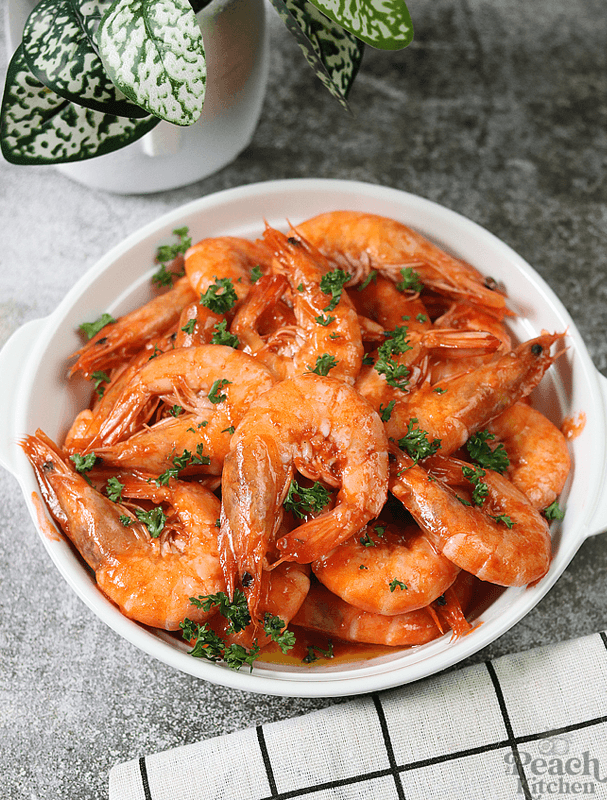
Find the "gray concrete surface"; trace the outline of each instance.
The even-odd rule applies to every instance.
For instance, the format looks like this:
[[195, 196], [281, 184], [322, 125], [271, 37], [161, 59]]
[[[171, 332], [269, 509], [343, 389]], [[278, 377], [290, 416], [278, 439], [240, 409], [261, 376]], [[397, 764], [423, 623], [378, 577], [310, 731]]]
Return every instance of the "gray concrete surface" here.
[[[557, 292], [580, 328], [598, 368], [607, 374], [607, 264], [607, 110], [606, 91], [607, 29], [603, 0], [514, 0], [508, 4], [493, 0], [410, 0], [417, 34], [413, 46], [394, 55], [368, 50], [351, 101], [354, 116], [346, 115], [320, 86], [274, 14], [271, 21], [272, 51], [270, 82], [262, 119], [251, 146], [231, 165], [209, 179], [181, 189], [150, 196], [114, 196], [80, 187], [49, 168], [23, 168], [0, 163], [0, 344], [23, 322], [51, 313], [73, 284], [108, 248], [145, 223], [188, 200], [231, 186], [267, 179], [306, 176], [350, 178], [397, 187], [437, 201], [475, 220], [503, 239], [532, 264]], [[86, 800], [106, 797], [108, 771], [115, 762], [325, 706], [330, 700], [296, 700], [257, 696], [208, 685], [152, 660], [116, 636], [96, 619], [60, 578], [43, 550], [12, 475], [0, 472], [0, 795], [8, 800]], [[531, 614], [473, 661], [607, 628], [607, 535], [588, 540], [553, 590]]]

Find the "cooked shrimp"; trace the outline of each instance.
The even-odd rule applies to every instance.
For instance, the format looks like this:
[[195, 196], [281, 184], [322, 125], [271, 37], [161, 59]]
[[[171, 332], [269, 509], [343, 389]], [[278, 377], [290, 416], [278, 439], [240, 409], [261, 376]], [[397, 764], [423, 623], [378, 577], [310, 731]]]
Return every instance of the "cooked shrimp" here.
[[183, 308], [196, 297], [186, 277], [177, 280], [170, 290], [104, 327], [73, 355], [79, 356], [69, 372], [70, 376], [81, 370], [87, 378], [95, 371], [107, 370], [127, 359], [152, 340], [165, 334], [177, 323]]
[[187, 305], [183, 310], [180, 317], [175, 339], [175, 347], [189, 347], [204, 344], [210, 344], [213, 336], [216, 331], [216, 326], [225, 319], [224, 315], [216, 313], [197, 301]]
[[525, 494], [535, 508], [541, 510], [550, 505], [562, 491], [571, 467], [571, 460], [566, 440], [560, 430], [541, 413], [525, 403], [519, 402], [488, 423], [487, 428], [504, 445], [510, 461], [507, 475], [514, 485]]
[[400, 292], [392, 281], [380, 275], [375, 275], [364, 289], [362, 285], [349, 289], [348, 293], [354, 304], [359, 314], [367, 316], [381, 324], [384, 329], [391, 330], [398, 326], [406, 324], [411, 331], [428, 329], [432, 324], [425, 305], [418, 295]]
[[48, 508], [88, 565], [94, 570], [98, 585], [105, 595], [117, 605], [125, 616], [156, 628], [176, 630], [186, 615], [200, 623], [211, 615], [192, 606], [189, 597], [226, 590], [218, 558], [216, 521], [220, 511], [220, 503], [211, 492], [198, 485], [178, 482], [170, 488], [157, 488], [144, 481], [146, 488], [139, 491], [141, 495], [170, 503], [177, 515], [178, 523], [172, 534], [151, 538], [149, 531], [128, 506], [113, 502], [96, 490], [66, 463], [59, 449], [39, 430], [36, 435], [24, 437], [22, 446], [34, 469]]
[[319, 358], [332, 359], [331, 376], [353, 384], [361, 366], [363, 354], [363, 347], [357, 313], [343, 287], [343, 282], [333, 282], [330, 289], [324, 279], [331, 285], [331, 279], [345, 276], [332, 271], [326, 259], [293, 231], [289, 237], [273, 228], [265, 227], [264, 240], [274, 254], [273, 271], [286, 277], [291, 288], [296, 325], [292, 358], [285, 361], [286, 375], [292, 377], [315, 369]]
[[385, 525], [377, 523], [362, 530], [313, 564], [312, 569], [317, 578], [332, 592], [351, 605], [366, 611], [390, 616], [403, 613], [427, 606], [453, 584], [459, 572], [458, 568], [431, 545], [424, 532], [416, 524], [400, 528], [392, 524]]
[[[172, 336], [168, 336], [150, 341], [126, 362], [113, 370], [109, 383], [103, 385], [103, 394], [94, 404], [92, 409], [86, 409], [78, 415], [67, 435], [64, 444], [64, 449], [69, 453], [81, 452], [86, 449], [98, 434], [101, 426], [125, 388], [136, 374], [147, 362], [156, 357], [160, 353], [166, 352], [174, 347]], [[158, 404], [158, 400], [153, 397], [142, 412], [142, 416], [147, 419], [152, 415]], [[135, 425], [124, 433], [131, 434], [137, 430]]]
[[508, 313], [503, 295], [489, 287], [495, 284], [469, 264], [449, 255], [420, 234], [399, 222], [385, 217], [354, 211], [336, 211], [319, 215], [298, 225], [297, 231], [337, 264], [356, 277], [358, 283], [367, 277], [373, 268], [396, 283], [402, 280], [402, 269], [411, 268], [418, 274], [420, 282], [449, 297], [469, 300], [502, 316]]
[[551, 545], [548, 525], [520, 491], [501, 475], [490, 470], [483, 471], [481, 482], [485, 485], [486, 496], [480, 508], [469, 502], [464, 504], [451, 486], [472, 486], [462, 471], [471, 466], [456, 459], [433, 456], [425, 462], [430, 464], [430, 473], [395, 448], [392, 452], [395, 458], [391, 467], [390, 490], [402, 502], [437, 550], [459, 567], [482, 580], [504, 586], [523, 586], [541, 578], [547, 571], [550, 563]]
[[267, 554], [273, 547], [283, 515], [282, 504], [291, 482], [294, 469], [312, 480], [321, 480], [339, 490], [334, 508], [306, 522], [275, 542], [282, 561], [312, 562], [365, 525], [368, 520], [376, 517], [386, 501], [388, 469], [387, 442], [381, 419], [348, 384], [310, 373], [278, 383], [249, 408], [233, 436], [231, 450], [225, 460], [222, 484], [223, 507], [220, 547], [230, 594], [240, 577], [253, 616], [259, 603], [262, 571], [268, 566]]
[[[409, 403], [408, 394], [427, 378], [431, 354], [441, 354], [444, 358], [456, 361], [469, 359], [472, 353], [494, 353], [500, 342], [491, 334], [485, 333], [431, 328], [425, 331], [414, 331], [410, 333], [403, 327], [397, 327], [395, 331], [385, 332], [384, 343], [369, 357], [374, 361], [373, 366], [364, 366], [359, 374], [355, 384], [356, 390], [380, 413], [390, 405], [399, 404], [407, 408]], [[387, 358], [383, 352], [384, 348], [396, 350]], [[400, 343], [399, 333], [404, 331], [405, 335]], [[389, 345], [392, 341], [396, 342], [394, 348]], [[385, 339], [391, 335], [396, 333], [396, 337]]]
[[310, 586], [310, 566], [291, 563], [282, 563], [275, 570], [263, 572], [261, 594], [256, 617], [243, 631], [236, 633], [226, 633], [230, 623], [216, 615], [210, 626], [229, 644], [236, 643], [249, 648], [256, 642], [261, 648], [270, 643], [271, 639], [263, 631], [263, 625], [266, 615], [279, 618], [287, 626], [298, 611], [307, 596]]
[[451, 627], [457, 635], [464, 633], [472, 627], [465, 620], [461, 608], [466, 608], [472, 589], [466, 575], [463, 580], [456, 581], [451, 594], [448, 613], [444, 614], [442, 604], [435, 602], [427, 607], [391, 616], [368, 612], [355, 607], [333, 594], [322, 585], [316, 584], [312, 586], [301, 608], [292, 620], [292, 624], [316, 631], [348, 641], [396, 646], [409, 646], [425, 644], [443, 634], [445, 629]]
[[215, 408], [209, 426], [219, 432], [237, 425], [250, 403], [272, 386], [274, 379], [269, 370], [250, 356], [227, 346], [217, 345], [202, 345], [198, 347], [183, 348], [160, 355], [145, 364], [124, 388], [122, 393], [100, 428], [98, 436], [88, 447], [114, 444], [124, 438], [124, 433], [137, 420], [141, 421], [142, 411], [152, 398], [159, 397], [171, 406], [179, 405], [185, 410], [204, 418], [205, 411]]
[[251, 286], [250, 272], [253, 267], [258, 266], [268, 268], [271, 261], [271, 256], [263, 244], [242, 238], [229, 237], [206, 238], [191, 246], [185, 253], [185, 271], [193, 291], [200, 295], [205, 293], [219, 279], [226, 279], [231, 281], [239, 301], [245, 298]]
[[167, 417], [149, 427], [145, 427], [126, 439], [113, 445], [93, 447], [96, 454], [106, 465], [129, 469], [144, 470], [157, 476], [176, 466], [175, 462], [180, 460], [186, 465], [178, 471], [180, 475], [201, 474], [220, 476], [225, 457], [229, 451], [231, 436], [231, 429], [221, 428], [225, 421], [225, 415], [222, 422], [215, 420], [215, 409], [210, 409], [203, 418], [194, 414], [184, 413], [175, 418]]
[[539, 384], [540, 380], [559, 354], [551, 355], [552, 344], [563, 341], [564, 334], [546, 334], [523, 343], [514, 350], [471, 372], [454, 378], [438, 387], [424, 385], [415, 392], [396, 401], [389, 420], [385, 423], [388, 436], [397, 439], [407, 433], [408, 425], [413, 419], [417, 419], [417, 427], [427, 432], [429, 440], [441, 439], [441, 454], [449, 455], [463, 445], [471, 435], [516, 402], [526, 396]]

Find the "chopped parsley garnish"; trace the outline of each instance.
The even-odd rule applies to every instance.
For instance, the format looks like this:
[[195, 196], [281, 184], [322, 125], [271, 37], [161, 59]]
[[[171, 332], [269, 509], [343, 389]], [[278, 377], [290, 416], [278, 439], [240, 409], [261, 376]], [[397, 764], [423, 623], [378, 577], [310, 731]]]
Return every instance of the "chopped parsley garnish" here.
[[202, 455], [203, 447], [203, 443], [198, 443], [195, 456], [185, 448], [181, 455], [172, 457], [173, 467], [169, 467], [167, 470], [157, 477], [154, 481], [158, 487], [162, 485], [168, 485], [171, 478], [177, 478], [178, 473], [190, 465], [210, 465], [210, 457]]
[[369, 273], [365, 280], [357, 287], [357, 291], [361, 292], [368, 287], [371, 281], [376, 282], [377, 276], [377, 270], [372, 269]]
[[330, 303], [322, 310], [327, 311], [332, 311], [339, 303], [345, 285], [350, 279], [350, 275], [341, 269], [336, 269], [323, 275], [320, 282], [320, 289], [324, 294], [331, 295]]
[[321, 376], [327, 376], [330, 370], [338, 364], [338, 360], [332, 355], [325, 353], [317, 357], [316, 364], [314, 368], [309, 371], [313, 372]]
[[237, 297], [231, 278], [220, 278], [215, 280], [215, 283], [210, 285], [206, 291], [200, 295], [200, 303], [214, 312], [220, 314], [224, 314], [232, 308], [237, 301]]
[[294, 478], [290, 485], [285, 499], [283, 503], [285, 510], [290, 511], [298, 518], [302, 519], [313, 512], [321, 511], [330, 501], [330, 493], [321, 483], [317, 481], [310, 487], [301, 487]]
[[424, 323], [428, 321], [428, 317], [427, 315], [422, 313], [418, 313], [415, 319], [420, 323]]
[[106, 372], [102, 371], [96, 371], [91, 374], [90, 379], [94, 381], [94, 389], [100, 398], [104, 396], [105, 387], [100, 384], [109, 383], [110, 377]]
[[325, 326], [325, 327], [332, 323], [337, 317], [330, 315], [326, 317], [324, 315], [320, 315], [314, 318], [318, 325]]
[[456, 498], [462, 505], [470, 507], [472, 505], [471, 502], [464, 498], [459, 495], [455, 494]]
[[368, 353], [363, 356], [362, 363], [363, 365], [367, 365], [372, 366], [374, 363], [374, 359], [372, 354]]
[[382, 537], [383, 537], [384, 533], [385, 533], [386, 527], [385, 525], [381, 526], [382, 525], [376, 525], [373, 529], [377, 536]]
[[197, 320], [196, 318], [190, 318], [186, 325], [180, 329], [187, 334], [193, 335]]
[[507, 515], [501, 515], [494, 516], [490, 515], [497, 523], [501, 522], [506, 525], [507, 529], [512, 529], [514, 524], [511, 518]]
[[258, 264], [251, 269], [250, 276], [251, 283], [255, 284], [263, 275], [263, 271]]
[[447, 392], [447, 389], [445, 389], [441, 387], [435, 387], [432, 391], [440, 395], [441, 395]]
[[141, 522], [146, 526], [152, 538], [158, 538], [162, 532], [166, 523], [167, 518], [160, 506], [158, 506], [148, 511], [141, 509], [135, 509], [135, 514], [139, 520]]
[[302, 292], [304, 290], [304, 286], [303, 283], [301, 283], [296, 287], [297, 291]]
[[230, 426], [227, 428], [222, 430], [221, 432], [227, 432], [231, 435], [233, 435], [235, 431], [235, 427], [234, 426]]
[[333, 645], [331, 640], [329, 640], [327, 649], [323, 649], [317, 646], [311, 645], [307, 646], [308, 653], [303, 659], [303, 663], [312, 663], [320, 657], [329, 659], [334, 657]]
[[470, 467], [466, 466], [462, 466], [462, 473], [467, 480], [473, 485], [472, 500], [476, 505], [482, 505], [489, 492], [488, 485], [481, 480], [486, 474], [485, 470], [479, 466]]
[[282, 652], [285, 653], [292, 649], [295, 644], [296, 640], [295, 634], [287, 629], [283, 620], [276, 616], [266, 613], [264, 620], [264, 631], [272, 640], [278, 644]]
[[[170, 245], [162, 245], [157, 249], [156, 259], [161, 265], [159, 270], [152, 276], [152, 282], [158, 286], [167, 286], [172, 284], [173, 277], [178, 277], [178, 274], [170, 272], [166, 269], [166, 264], [172, 261], [180, 254], [184, 254], [191, 245], [191, 237], [188, 236], [188, 228], [185, 226], [173, 230], [173, 234], [177, 236], [179, 240], [177, 243]], [[184, 274], [181, 271], [180, 275]]]
[[408, 588], [406, 584], [399, 580], [395, 578], [390, 582], [389, 587], [391, 592], [395, 592], [396, 588], [400, 588], [402, 590], [407, 590]]
[[366, 531], [365, 535], [364, 537], [360, 537], [359, 540], [360, 544], [364, 546], [365, 547], [375, 547], [376, 543], [370, 538], [369, 531]]
[[495, 436], [487, 430], [482, 430], [472, 435], [467, 442], [466, 447], [472, 460], [484, 468], [493, 470], [501, 474], [505, 472], [510, 463], [508, 456], [503, 444], [499, 443], [493, 450], [486, 442], [493, 440]]
[[368, 567], [362, 564], [360, 565], [359, 566], [359, 570], [368, 570]]
[[383, 404], [380, 404], [379, 411], [381, 419], [384, 423], [390, 420], [393, 409], [395, 405], [396, 400], [391, 400], [384, 409]]
[[565, 510], [560, 508], [558, 501], [555, 500], [554, 502], [544, 509], [544, 514], [547, 520], [562, 520], [565, 515]]
[[122, 490], [124, 489], [124, 485], [116, 477], [112, 477], [108, 479], [106, 487], [106, 493], [109, 499], [114, 502], [118, 503], [122, 503], [123, 500], [122, 495]]
[[402, 292], [406, 291], [419, 292], [423, 290], [423, 285], [420, 280], [420, 275], [411, 268], [407, 267], [400, 270], [402, 280], [396, 283], [396, 289]]
[[175, 418], [179, 416], [183, 411], [183, 407], [180, 406], [175, 404], [169, 410], [169, 414]]
[[239, 346], [239, 338], [227, 330], [227, 321], [224, 319], [214, 325], [213, 332], [211, 339], [211, 344], [223, 345], [231, 347], [235, 349]]
[[404, 389], [408, 382], [406, 379], [410, 372], [408, 368], [402, 365], [399, 365], [394, 357], [395, 354], [401, 354], [412, 349], [406, 336], [408, 330], [406, 326], [398, 326], [392, 331], [387, 331], [383, 333], [387, 338], [385, 342], [380, 345], [377, 351], [377, 358], [374, 368], [379, 374], [383, 374], [388, 385], [401, 389]]
[[127, 527], [131, 525], [133, 521], [132, 518], [127, 515], [119, 515], [119, 520], [124, 527]]
[[154, 348], [153, 354], [149, 357], [148, 361], [150, 361], [159, 355], [161, 355], [163, 351], [158, 348], [155, 343]]
[[231, 384], [232, 382], [226, 379], [218, 379], [213, 383], [210, 391], [208, 397], [209, 401], [214, 404], [219, 404], [227, 399], [227, 395], [221, 393], [221, 389], [225, 386]]
[[80, 473], [84, 473], [90, 471], [95, 464], [97, 457], [94, 453], [90, 453], [85, 456], [77, 454], [70, 456], [70, 460], [74, 463], [75, 469]]
[[221, 592], [196, 598], [192, 597], [189, 598], [192, 605], [206, 612], [217, 606], [220, 615], [231, 622], [226, 631], [228, 633], [237, 633], [243, 630], [250, 624], [251, 620], [247, 605], [246, 598], [243, 591], [237, 588], [232, 601], [225, 592]]
[[427, 431], [413, 427], [418, 424], [418, 418], [412, 418], [408, 423], [406, 435], [398, 440], [398, 446], [408, 454], [416, 464], [421, 459], [435, 454], [441, 448], [441, 439], [435, 439], [430, 443]]
[[183, 638], [189, 642], [194, 641], [193, 649], [188, 652], [194, 657], [203, 658], [212, 662], [224, 661], [228, 667], [237, 670], [246, 663], [252, 670], [253, 663], [260, 651], [259, 646], [255, 642], [249, 651], [240, 644], [226, 645], [219, 635], [210, 629], [207, 623], [201, 625], [186, 618], [180, 625], [183, 632]]
[[89, 340], [93, 338], [101, 329], [107, 325], [116, 321], [110, 314], [104, 313], [101, 317], [94, 322], [90, 323], [82, 323], [79, 327], [86, 335]]

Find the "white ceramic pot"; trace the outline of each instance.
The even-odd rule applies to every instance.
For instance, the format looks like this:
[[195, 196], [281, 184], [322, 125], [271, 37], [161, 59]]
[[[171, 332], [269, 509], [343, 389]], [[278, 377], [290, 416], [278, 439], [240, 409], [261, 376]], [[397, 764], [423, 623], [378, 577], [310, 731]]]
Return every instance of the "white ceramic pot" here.
[[[258, 122], [265, 94], [269, 63], [265, 0], [215, 0], [198, 14], [202, 32], [207, 62], [207, 89], [203, 111], [198, 121], [187, 128], [162, 122], [138, 141], [112, 153], [80, 162], [58, 165], [57, 169], [72, 179], [90, 187], [117, 193], [149, 193], [183, 186], [209, 176], [233, 161], [250, 143]], [[9, 0], [7, 29], [10, 46], [14, 49], [20, 40], [24, 23], [35, 4], [34, 0]]]
[[[607, 495], [604, 491], [607, 471], [607, 380], [598, 373], [568, 312], [542, 278], [505, 244], [474, 223], [430, 201], [392, 189], [355, 182], [311, 179], [279, 181], [250, 185], [201, 198], [167, 214], [132, 235], [105, 256], [81, 278], [53, 314], [45, 319], [32, 321], [16, 332], [0, 353], [0, 462], [17, 477], [44, 545], [66, 581], [95, 613], [124, 638], [165, 663], [211, 682], [260, 693], [294, 696], [340, 696], [379, 690], [423, 678], [451, 666], [494, 641], [534, 607], [559, 578], [586, 537], [607, 529]], [[571, 445], [573, 469], [560, 501], [567, 508], [564, 521], [552, 525], [553, 557], [548, 574], [533, 586], [507, 589], [477, 618], [482, 624], [457, 641], [446, 635], [430, 643], [366, 661], [294, 667], [258, 663], [250, 674], [247, 668], [239, 672], [188, 656], [186, 646], [164, 633], [148, 629], [128, 619], [100, 592], [90, 572], [64, 537], [48, 538], [32, 497], [39, 490], [29, 463], [17, 443], [20, 437], [40, 427], [54, 439], [61, 440], [75, 415], [89, 400], [91, 383], [65, 380], [70, 355], [81, 345], [76, 326], [107, 311], [117, 317], [149, 298], [156, 248], [170, 240], [173, 228], [187, 224], [194, 240], [214, 235], [259, 236], [264, 222], [285, 229], [287, 218], [294, 224], [321, 212], [342, 208], [367, 211], [399, 219], [506, 285], [510, 304], [518, 316], [509, 324], [517, 340], [531, 339], [543, 330], [567, 332], [567, 350], [550, 369], [533, 396], [535, 405], [558, 424], [566, 417], [585, 412], [587, 425]]]

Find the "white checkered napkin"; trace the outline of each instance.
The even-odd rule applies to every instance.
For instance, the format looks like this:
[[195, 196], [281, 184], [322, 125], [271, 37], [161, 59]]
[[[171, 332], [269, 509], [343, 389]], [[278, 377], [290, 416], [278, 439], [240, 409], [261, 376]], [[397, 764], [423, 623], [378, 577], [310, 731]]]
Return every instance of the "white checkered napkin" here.
[[284, 800], [303, 797], [315, 800], [498, 800], [565, 798], [581, 795], [607, 800], [607, 634], [599, 634], [514, 655], [437, 676], [383, 693], [366, 696], [291, 720], [272, 723], [117, 765], [110, 773], [110, 800], [260, 800]]

